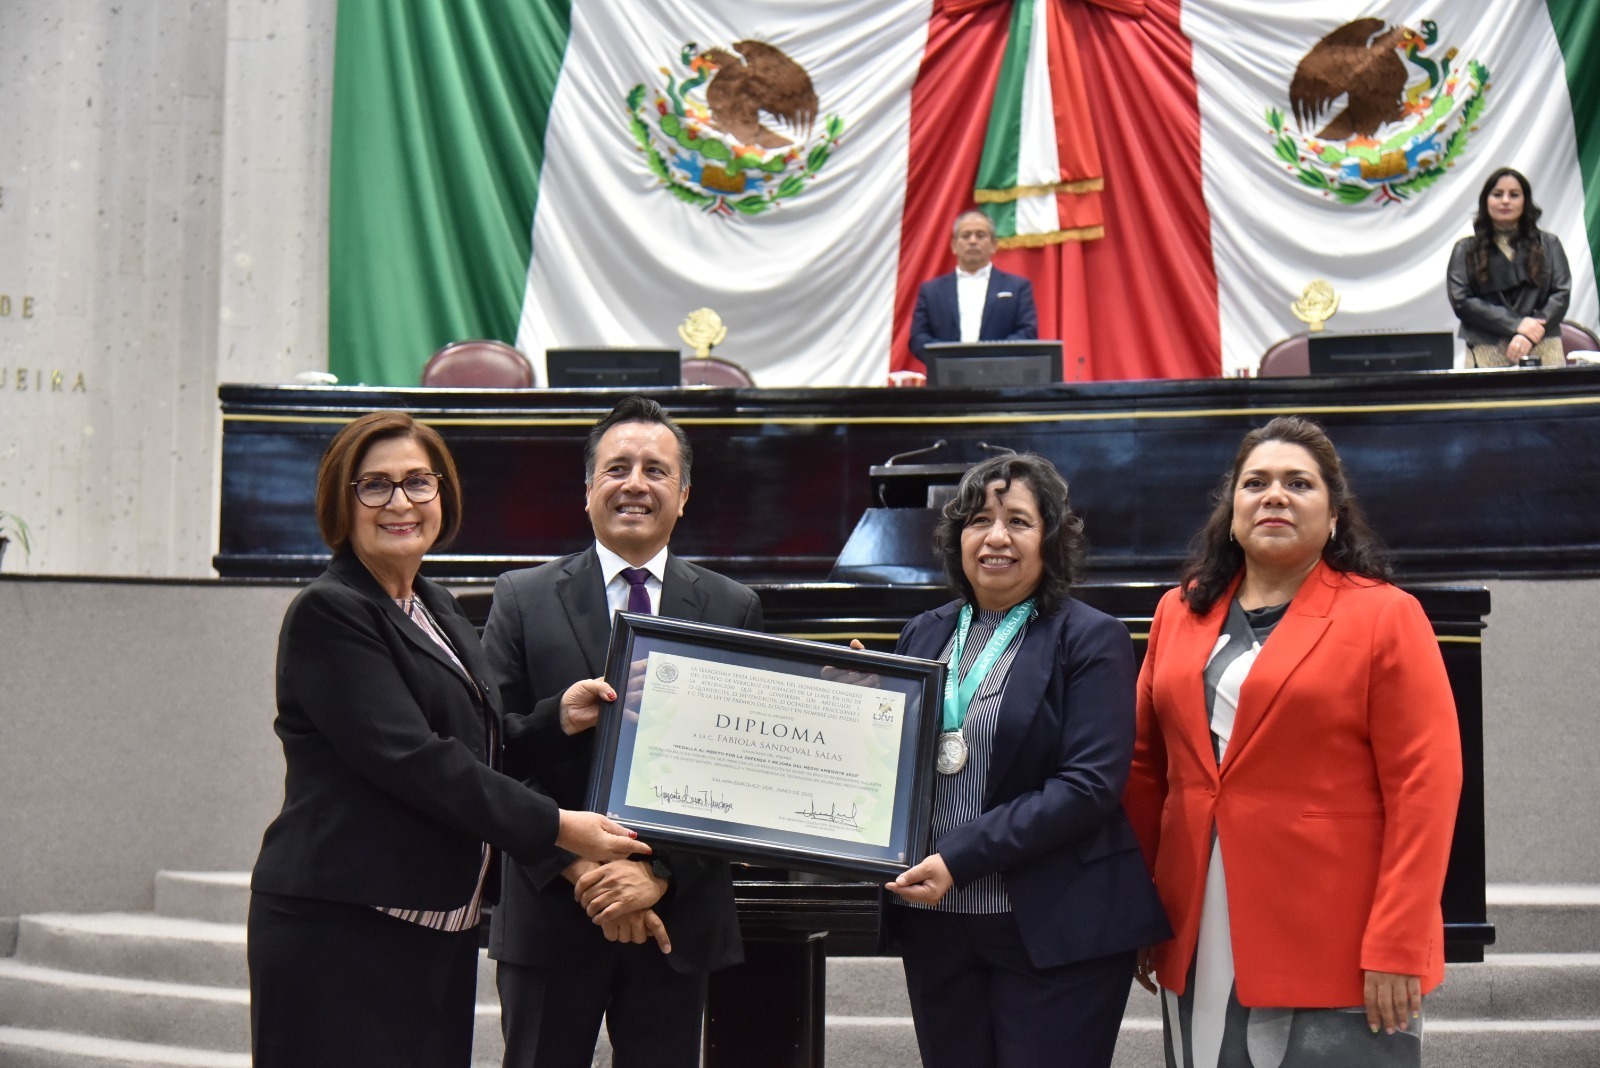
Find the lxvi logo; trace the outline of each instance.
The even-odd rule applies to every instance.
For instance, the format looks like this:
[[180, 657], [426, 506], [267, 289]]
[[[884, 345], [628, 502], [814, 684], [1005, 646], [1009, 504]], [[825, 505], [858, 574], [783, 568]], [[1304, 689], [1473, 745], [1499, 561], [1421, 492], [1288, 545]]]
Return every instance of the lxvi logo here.
[[725, 48], [700, 49], [693, 41], [681, 49], [678, 69], [658, 68], [667, 81], [653, 90], [638, 84], [627, 95], [632, 131], [652, 173], [680, 200], [711, 213], [732, 217], [761, 215], [800, 194], [821, 171], [838, 144], [845, 123], [831, 114], [815, 129], [818, 99], [807, 70], [779, 49], [762, 41], [744, 40]]
[[1364, 18], [1346, 24], [1323, 38], [1300, 60], [1287, 91], [1299, 137], [1287, 130], [1283, 111], [1270, 106], [1265, 114], [1275, 153], [1302, 184], [1344, 204], [1401, 202], [1429, 188], [1460, 157], [1486, 106], [1490, 71], [1476, 60], [1461, 61], [1457, 48], [1435, 49], [1439, 32], [1435, 21], [1424, 21], [1420, 32], [1401, 26], [1387, 27], [1379, 18]]

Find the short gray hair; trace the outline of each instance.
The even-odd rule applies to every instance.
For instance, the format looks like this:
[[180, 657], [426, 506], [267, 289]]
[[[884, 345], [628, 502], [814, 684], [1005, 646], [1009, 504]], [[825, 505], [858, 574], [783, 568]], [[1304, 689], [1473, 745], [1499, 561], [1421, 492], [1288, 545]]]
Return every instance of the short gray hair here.
[[997, 237], [997, 233], [994, 221], [983, 211], [976, 209], [972, 209], [963, 212], [957, 216], [952, 225], [952, 240], [958, 237], [962, 220], [969, 217], [974, 216], [982, 218], [988, 226], [991, 238]]

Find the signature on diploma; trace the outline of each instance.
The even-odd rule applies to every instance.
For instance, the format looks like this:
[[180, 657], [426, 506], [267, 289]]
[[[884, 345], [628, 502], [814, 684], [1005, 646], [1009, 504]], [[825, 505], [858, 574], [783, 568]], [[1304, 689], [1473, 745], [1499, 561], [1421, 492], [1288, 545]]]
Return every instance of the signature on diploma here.
[[806, 819], [855, 829], [859, 829], [856, 819], [858, 807], [852, 803], [848, 813], [837, 810], [836, 804], [830, 804], [826, 811], [816, 808], [814, 800], [808, 800], [807, 807], [794, 813]]
[[665, 806], [678, 805], [686, 808], [718, 813], [728, 812], [733, 806], [733, 802], [714, 796], [712, 791], [708, 789], [697, 790], [685, 785], [681, 789], [663, 788], [658, 785], [653, 787], [658, 801]]

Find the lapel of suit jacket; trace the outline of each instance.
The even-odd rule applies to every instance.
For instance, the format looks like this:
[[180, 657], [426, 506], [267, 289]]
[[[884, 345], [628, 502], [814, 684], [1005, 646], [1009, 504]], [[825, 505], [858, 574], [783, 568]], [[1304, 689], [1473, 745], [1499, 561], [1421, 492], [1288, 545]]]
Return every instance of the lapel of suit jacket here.
[[959, 305], [956, 286], [956, 276], [953, 271], [936, 277], [932, 283], [933, 291], [930, 312], [933, 320], [930, 324], [935, 340], [960, 340]]
[[[418, 575], [415, 585], [416, 595], [423, 601], [473, 680], [473, 687], [483, 694], [497, 695], [495, 687], [481, 684], [492, 678], [477, 630], [471, 622], [458, 612], [449, 594], [439, 585]], [[426, 643], [439, 652], [437, 645], [430, 640]]]
[[707, 593], [698, 585], [698, 578], [693, 569], [669, 552], [665, 568], [665, 577], [661, 593], [659, 616], [697, 622], [703, 620], [706, 612]]
[[1042, 701], [1052, 673], [1056, 651], [1060, 646], [1070, 607], [1069, 601], [1049, 617], [1035, 619], [1028, 626], [1004, 684], [1004, 693], [998, 712], [986, 784], [986, 802], [991, 801], [1020, 752], [1021, 745]]
[[[1001, 782], [1017, 756], [1024, 736], [1047, 686], [1067, 613], [1065, 607], [1050, 618], [1030, 622], [1004, 683], [1004, 696], [998, 713], [985, 791], [992, 797], [997, 783]], [[961, 602], [952, 602], [933, 611], [934, 622], [920, 630], [915, 645], [906, 650], [908, 654], [925, 659], [938, 659], [949, 644], [957, 624]], [[999, 682], [986, 679], [982, 691], [990, 694]], [[959, 665], [949, 664], [946, 669], [953, 674]]]
[[563, 567], [563, 574], [555, 581], [555, 590], [580, 649], [590, 677], [600, 677], [604, 672], [611, 631], [611, 619], [605, 593], [604, 580], [595, 549], [592, 544], [587, 550], [571, 558]]
[[[377, 604], [390, 625], [417, 650], [440, 663], [472, 693], [479, 694], [475, 684], [464, 676], [447, 654], [400, 608], [353, 553], [343, 553], [335, 556], [328, 570], [346, 584]], [[454, 614], [446, 605], [444, 591], [419, 575], [413, 582], [413, 594], [420, 598], [453, 643], [460, 649], [458, 638], [445, 623], [445, 618]], [[463, 655], [463, 663], [471, 664]]]
[[[1197, 617], [1179, 602], [1181, 625], [1163, 630], [1160, 657], [1179, 689], [1171, 722], [1190, 751], [1193, 763], [1214, 780], [1219, 776], [1212, 740], [1205, 691], [1204, 671], [1214, 650], [1241, 577], [1236, 577], [1207, 613]], [[1229, 754], [1234, 750], [1230, 742]]]
[[999, 332], [996, 324], [1000, 314], [999, 301], [996, 294], [1004, 289], [1010, 288], [1010, 278], [991, 266], [981, 319], [979, 336], [980, 340], [992, 340]]
[[1325, 632], [1330, 622], [1329, 613], [1342, 577], [1320, 561], [1294, 596], [1286, 613], [1263, 646], [1241, 688], [1233, 729], [1221, 771], [1226, 774], [1261, 726], [1275, 699], [1288, 677], [1308, 655]]

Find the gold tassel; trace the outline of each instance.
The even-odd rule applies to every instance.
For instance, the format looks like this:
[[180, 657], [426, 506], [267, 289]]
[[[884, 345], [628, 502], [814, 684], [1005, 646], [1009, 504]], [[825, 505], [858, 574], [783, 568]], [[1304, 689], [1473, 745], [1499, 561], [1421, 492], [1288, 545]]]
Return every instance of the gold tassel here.
[[1002, 249], [1015, 248], [1036, 248], [1073, 241], [1089, 241], [1104, 238], [1104, 226], [1095, 226], [1043, 233], [1031, 233], [1003, 237], [998, 240], [998, 247]]
[[1026, 197], [1068, 193], [1077, 194], [1102, 191], [1104, 187], [1103, 177], [1067, 181], [1051, 184], [1013, 187], [1008, 189], [975, 189], [974, 200], [978, 203], [1005, 203]]

